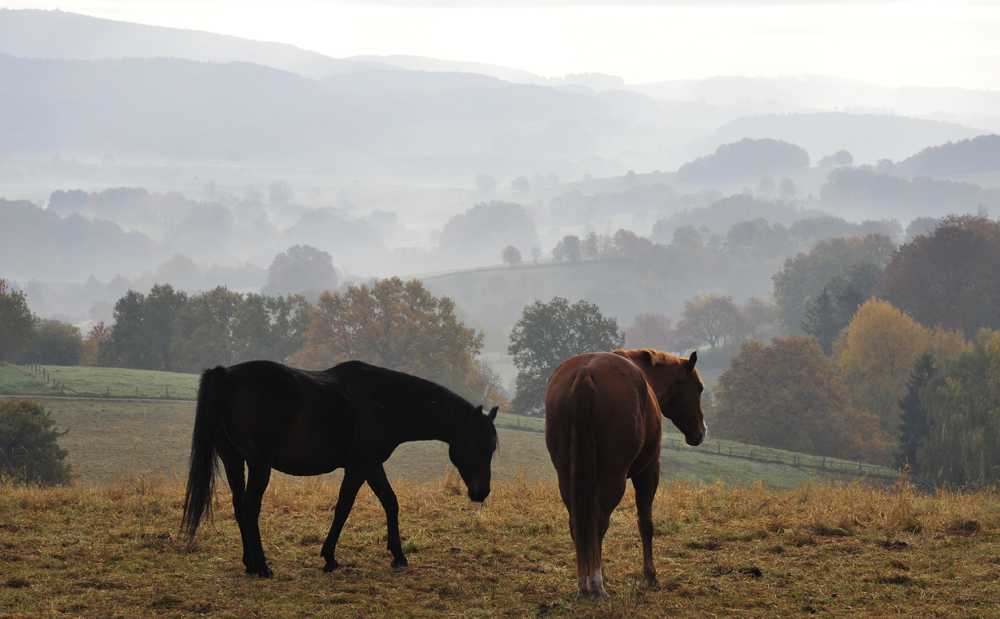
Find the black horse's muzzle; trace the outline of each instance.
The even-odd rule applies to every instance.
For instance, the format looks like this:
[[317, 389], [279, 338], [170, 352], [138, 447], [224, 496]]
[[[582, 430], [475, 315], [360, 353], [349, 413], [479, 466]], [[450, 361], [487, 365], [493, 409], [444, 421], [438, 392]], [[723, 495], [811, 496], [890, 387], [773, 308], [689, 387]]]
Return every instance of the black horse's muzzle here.
[[481, 503], [488, 497], [490, 493], [490, 489], [489, 485], [486, 485], [485, 488], [477, 488], [469, 487], [468, 491], [468, 495], [470, 499], [474, 502]]

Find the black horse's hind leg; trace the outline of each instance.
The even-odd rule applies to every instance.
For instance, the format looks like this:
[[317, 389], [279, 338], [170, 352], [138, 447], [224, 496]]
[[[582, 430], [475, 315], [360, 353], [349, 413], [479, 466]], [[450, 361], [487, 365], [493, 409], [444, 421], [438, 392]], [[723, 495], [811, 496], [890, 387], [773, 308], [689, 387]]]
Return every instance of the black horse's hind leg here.
[[383, 465], [379, 465], [377, 469], [367, 477], [367, 484], [374, 492], [385, 510], [387, 521], [387, 531], [388, 549], [393, 555], [392, 567], [408, 567], [408, 562], [402, 550], [398, 521], [399, 507], [397, 498], [387, 478]]
[[239, 527], [243, 549], [242, 561], [246, 568], [247, 574], [252, 573], [252, 564], [246, 528], [246, 519], [243, 514], [243, 501], [245, 493], [245, 484], [244, 473], [245, 461], [233, 450], [232, 454], [225, 450], [218, 450], [221, 457], [226, 475], [232, 494], [232, 500], [235, 518]]
[[331, 572], [339, 566], [335, 558], [336, 546], [345, 523], [360, 489], [371, 470], [370, 467], [353, 466], [345, 469], [345, 473], [341, 486], [331, 528], [321, 550], [321, 556], [327, 560], [323, 570], [327, 573]]
[[250, 564], [247, 569], [248, 573], [256, 574], [263, 579], [273, 576], [272, 570], [267, 566], [261, 539], [259, 525], [259, 517], [263, 495], [269, 483], [271, 469], [269, 465], [252, 463], [248, 464], [247, 488], [243, 498], [242, 507], [244, 522], [244, 546], [249, 549], [250, 557]]

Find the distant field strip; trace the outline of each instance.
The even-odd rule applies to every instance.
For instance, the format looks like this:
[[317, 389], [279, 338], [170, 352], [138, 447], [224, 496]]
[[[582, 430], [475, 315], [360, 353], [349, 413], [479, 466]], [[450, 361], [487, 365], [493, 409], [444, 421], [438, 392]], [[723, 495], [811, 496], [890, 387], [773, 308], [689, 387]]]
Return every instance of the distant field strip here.
[[[50, 411], [58, 429], [70, 431], [58, 441], [69, 453], [68, 460], [81, 485], [105, 486], [123, 475], [169, 476], [184, 473], [187, 468], [195, 406], [193, 402], [169, 402], [154, 400], [39, 398], [38, 402]], [[712, 444], [695, 448], [664, 449], [661, 455], [661, 473], [665, 478], [710, 483], [748, 484], [760, 481], [775, 488], [793, 488], [816, 479], [857, 477], [858, 464], [846, 461], [835, 469], [811, 468], [801, 463], [817, 459], [801, 454], [754, 448], [754, 460], [727, 455], [729, 444], [736, 452], [749, 446], [720, 441], [718, 447]], [[497, 480], [510, 480], [525, 476], [530, 479], [554, 479], [555, 475], [542, 436], [543, 420], [502, 414], [498, 418], [500, 429], [500, 448], [492, 466]], [[433, 441], [404, 444], [396, 450], [385, 466], [390, 478], [424, 482], [440, 480], [453, 473], [445, 444]], [[664, 443], [668, 445], [672, 437], [668, 435]], [[790, 464], [797, 459], [800, 465]]]
[[[783, 487], [791, 487], [809, 480], [811, 475], [863, 476], [880, 478], [888, 480], [898, 476], [898, 470], [854, 461], [822, 457], [722, 440], [710, 441], [696, 447], [686, 445], [682, 436], [665, 420], [662, 443], [663, 475], [668, 477], [677, 476], [707, 481], [714, 479], [716, 470], [727, 476], [735, 475], [739, 481], [765, 479]], [[544, 418], [526, 417], [500, 413], [497, 419], [497, 427], [523, 431], [544, 433]], [[736, 461], [722, 465], [720, 459], [732, 459]], [[679, 465], [687, 473], [678, 475], [677, 469]], [[786, 481], [780, 482], [773, 480], [776, 476]]]
[[193, 400], [197, 397], [198, 375], [132, 369], [34, 365], [0, 367], [0, 395], [72, 395], [115, 398], [148, 398], [186, 400]]

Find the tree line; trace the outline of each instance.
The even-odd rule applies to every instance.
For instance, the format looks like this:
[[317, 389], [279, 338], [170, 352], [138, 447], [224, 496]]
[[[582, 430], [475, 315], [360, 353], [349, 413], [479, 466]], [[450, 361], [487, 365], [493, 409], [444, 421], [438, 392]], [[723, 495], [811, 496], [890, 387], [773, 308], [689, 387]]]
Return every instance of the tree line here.
[[831, 239], [787, 261], [774, 278], [779, 321], [788, 337], [775, 337], [769, 345], [749, 340], [742, 341], [715, 389], [714, 428], [726, 437], [767, 446], [909, 467], [912, 473], [933, 484], [993, 484], [1000, 475], [1000, 332], [1000, 224], [983, 216], [948, 216], [934, 229], [891, 252], [880, 238]]
[[445, 385], [473, 400], [495, 405], [505, 400], [502, 382], [489, 366], [476, 359], [482, 348], [483, 335], [463, 325], [454, 314], [454, 303], [446, 297], [434, 297], [417, 279], [405, 283], [398, 277], [345, 287], [342, 291], [324, 291], [313, 304], [302, 295], [273, 295], [235, 292], [221, 286], [192, 296], [167, 284], [155, 284], [146, 294], [131, 289], [114, 304], [114, 324], [97, 323], [84, 338], [77, 327], [51, 319], [37, 319], [29, 310], [24, 292], [14, 291], [0, 279], [0, 361], [12, 361], [127, 368], [193, 373], [217, 365], [230, 365], [253, 359], [266, 359], [312, 369], [322, 369], [352, 358], [421, 376]]

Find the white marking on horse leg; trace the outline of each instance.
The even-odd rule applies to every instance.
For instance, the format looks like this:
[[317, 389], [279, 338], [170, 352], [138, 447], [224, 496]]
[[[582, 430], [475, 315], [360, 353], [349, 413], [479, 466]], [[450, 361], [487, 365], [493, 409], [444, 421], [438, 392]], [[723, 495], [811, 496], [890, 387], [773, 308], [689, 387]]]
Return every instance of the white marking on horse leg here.
[[603, 600], [607, 600], [609, 596], [606, 592], [603, 585], [603, 576], [602, 567], [599, 566], [594, 573], [589, 579], [589, 593], [592, 598], [599, 598]]

